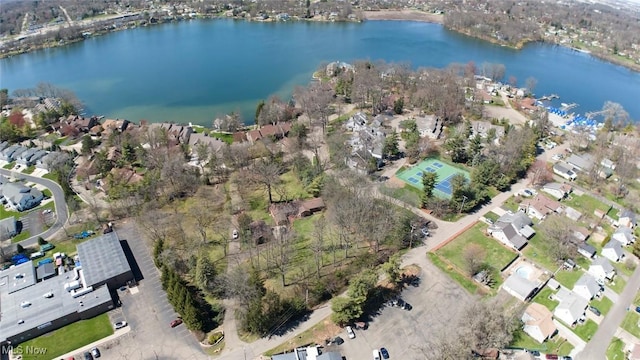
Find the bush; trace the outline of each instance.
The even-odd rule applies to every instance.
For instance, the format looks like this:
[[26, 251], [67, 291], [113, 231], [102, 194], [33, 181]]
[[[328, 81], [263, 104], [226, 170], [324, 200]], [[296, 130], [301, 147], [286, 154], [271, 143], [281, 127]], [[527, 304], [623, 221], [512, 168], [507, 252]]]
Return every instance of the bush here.
[[221, 332], [216, 332], [208, 336], [208, 343], [211, 345], [213, 345], [222, 338], [223, 338], [223, 333]]
[[40, 237], [38, 237], [37, 242], [38, 240], [38, 245], [43, 245], [47, 244], [47, 242], [44, 238]]

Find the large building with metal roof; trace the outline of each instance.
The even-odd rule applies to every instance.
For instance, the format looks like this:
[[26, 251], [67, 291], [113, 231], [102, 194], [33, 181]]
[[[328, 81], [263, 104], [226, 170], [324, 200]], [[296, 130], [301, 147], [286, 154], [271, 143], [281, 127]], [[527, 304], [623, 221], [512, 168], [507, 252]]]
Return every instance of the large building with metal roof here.
[[63, 267], [58, 267], [58, 274], [40, 282], [36, 274], [37, 270], [31, 260], [0, 272], [0, 345], [15, 345], [82, 319], [89, 319], [115, 307], [110, 291], [133, 280], [133, 275], [119, 240], [115, 232], [97, 237], [79, 245], [76, 266], [66, 272]]

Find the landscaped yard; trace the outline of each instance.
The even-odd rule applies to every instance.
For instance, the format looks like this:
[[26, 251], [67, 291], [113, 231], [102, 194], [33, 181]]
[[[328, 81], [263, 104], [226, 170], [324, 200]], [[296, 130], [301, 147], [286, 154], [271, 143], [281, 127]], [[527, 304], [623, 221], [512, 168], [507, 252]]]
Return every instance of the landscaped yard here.
[[593, 320], [589, 319], [587, 319], [587, 320], [584, 324], [580, 325], [578, 325], [574, 328], [573, 329], [574, 333], [578, 335], [583, 340], [588, 342], [595, 333], [597, 331], [598, 325]]
[[638, 338], [640, 338], [640, 314], [634, 311], [635, 307], [636, 306], [632, 306], [632, 307], [628, 312], [625, 317], [620, 327], [621, 327], [628, 332]]
[[514, 335], [514, 339], [510, 345], [510, 347], [527, 349], [532, 350], [537, 350], [546, 353], [552, 353], [560, 355], [569, 355], [574, 346], [563, 338], [557, 335], [551, 339], [541, 344], [527, 334], [522, 329], [518, 329]]
[[609, 211], [610, 207], [606, 204], [595, 198], [586, 194], [579, 196], [571, 194], [568, 199], [564, 200], [563, 203], [568, 206], [569, 206], [587, 216], [592, 215], [596, 209], [598, 209], [606, 213]]
[[558, 282], [569, 289], [572, 289], [575, 284], [584, 273], [584, 272], [578, 269], [570, 270], [565, 270], [563, 269], [556, 273], [555, 277]]
[[475, 295], [478, 291], [478, 286], [473, 280], [457, 271], [451, 266], [446, 263], [438, 254], [429, 252], [428, 255], [433, 264], [437, 266], [441, 270], [451, 277], [456, 282], [470, 293]]
[[634, 262], [631, 262], [629, 265], [625, 262], [627, 261], [623, 261], [619, 263], [612, 263], [612, 264], [616, 269], [617, 274], [622, 274], [628, 277], [632, 275], [634, 271], [636, 266]]
[[31, 235], [29, 230], [23, 230], [17, 235], [11, 239], [12, 244], [13, 243], [17, 243], [26, 239], [30, 237]]
[[536, 233], [530, 240], [522, 252], [527, 258], [532, 261], [546, 269], [553, 272], [561, 265], [549, 255], [549, 242], [545, 241], [540, 233]]
[[559, 302], [555, 300], [551, 300], [550, 297], [554, 292], [553, 290], [548, 287], [546, 287], [538, 293], [534, 298], [533, 301], [542, 305], [546, 307], [551, 311], [552, 311], [556, 308], [559, 303]]
[[626, 358], [624, 352], [624, 343], [621, 339], [617, 338], [614, 337], [607, 350], [606, 355], [606, 356], [608, 360], [625, 360]]
[[[464, 257], [465, 250], [472, 244], [477, 245], [483, 249], [484, 253], [484, 262], [497, 272], [501, 270], [513, 260], [518, 255], [513, 251], [509, 250], [496, 240], [485, 235], [483, 231], [487, 228], [486, 224], [480, 222], [437, 251], [439, 255], [446, 259], [462, 271], [466, 271], [467, 267], [467, 262]], [[502, 281], [500, 276], [494, 276], [498, 287]]]
[[596, 299], [591, 302], [590, 305], [595, 307], [604, 315], [605, 315], [609, 312], [613, 305], [613, 302], [608, 298], [604, 296], [603, 295], [600, 299]]
[[516, 199], [516, 197], [512, 196], [511, 196], [503, 203], [502, 208], [515, 212], [518, 211], [520, 199]]
[[4, 166], [2, 167], [5, 169], [12, 169], [15, 165], [15, 161], [13, 162], [11, 162], [7, 164]]
[[22, 348], [42, 349], [46, 350], [46, 354], [32, 355], [23, 352], [23, 360], [47, 359], [51, 359], [89, 344], [112, 334], [114, 331], [107, 314], [105, 313], [91, 319], [78, 321], [62, 328], [28, 341], [21, 344]]
[[626, 282], [622, 277], [618, 276], [614, 277], [614, 281], [606, 285], [610, 288], [615, 292], [619, 294], [623, 291], [625, 286], [626, 286]]

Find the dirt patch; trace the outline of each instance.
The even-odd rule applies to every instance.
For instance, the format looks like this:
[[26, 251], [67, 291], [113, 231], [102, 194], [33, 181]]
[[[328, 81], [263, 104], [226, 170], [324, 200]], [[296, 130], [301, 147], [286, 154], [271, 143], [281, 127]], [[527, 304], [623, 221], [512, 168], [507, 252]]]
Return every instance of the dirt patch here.
[[408, 10], [391, 10], [369, 11], [364, 11], [365, 18], [368, 20], [397, 20], [418, 21], [436, 23], [442, 24], [444, 19], [443, 15], [440, 15], [413, 10]]
[[406, 184], [406, 183], [400, 179], [394, 176], [395, 177], [390, 178], [386, 183], [386, 186], [390, 188], [402, 188], [407, 185]]

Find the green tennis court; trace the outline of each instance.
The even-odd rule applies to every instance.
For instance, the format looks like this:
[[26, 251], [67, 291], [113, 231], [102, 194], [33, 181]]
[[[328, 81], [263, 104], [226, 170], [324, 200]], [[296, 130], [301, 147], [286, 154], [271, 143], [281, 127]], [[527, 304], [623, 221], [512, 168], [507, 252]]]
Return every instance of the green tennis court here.
[[433, 172], [437, 174], [436, 184], [434, 190], [434, 195], [439, 197], [448, 199], [451, 198], [452, 191], [451, 186], [451, 179], [457, 174], [462, 174], [468, 179], [470, 178], [469, 173], [442, 162], [436, 159], [427, 159], [396, 175], [399, 178], [411, 186], [421, 190], [423, 189], [422, 181], [422, 177], [425, 172]]

